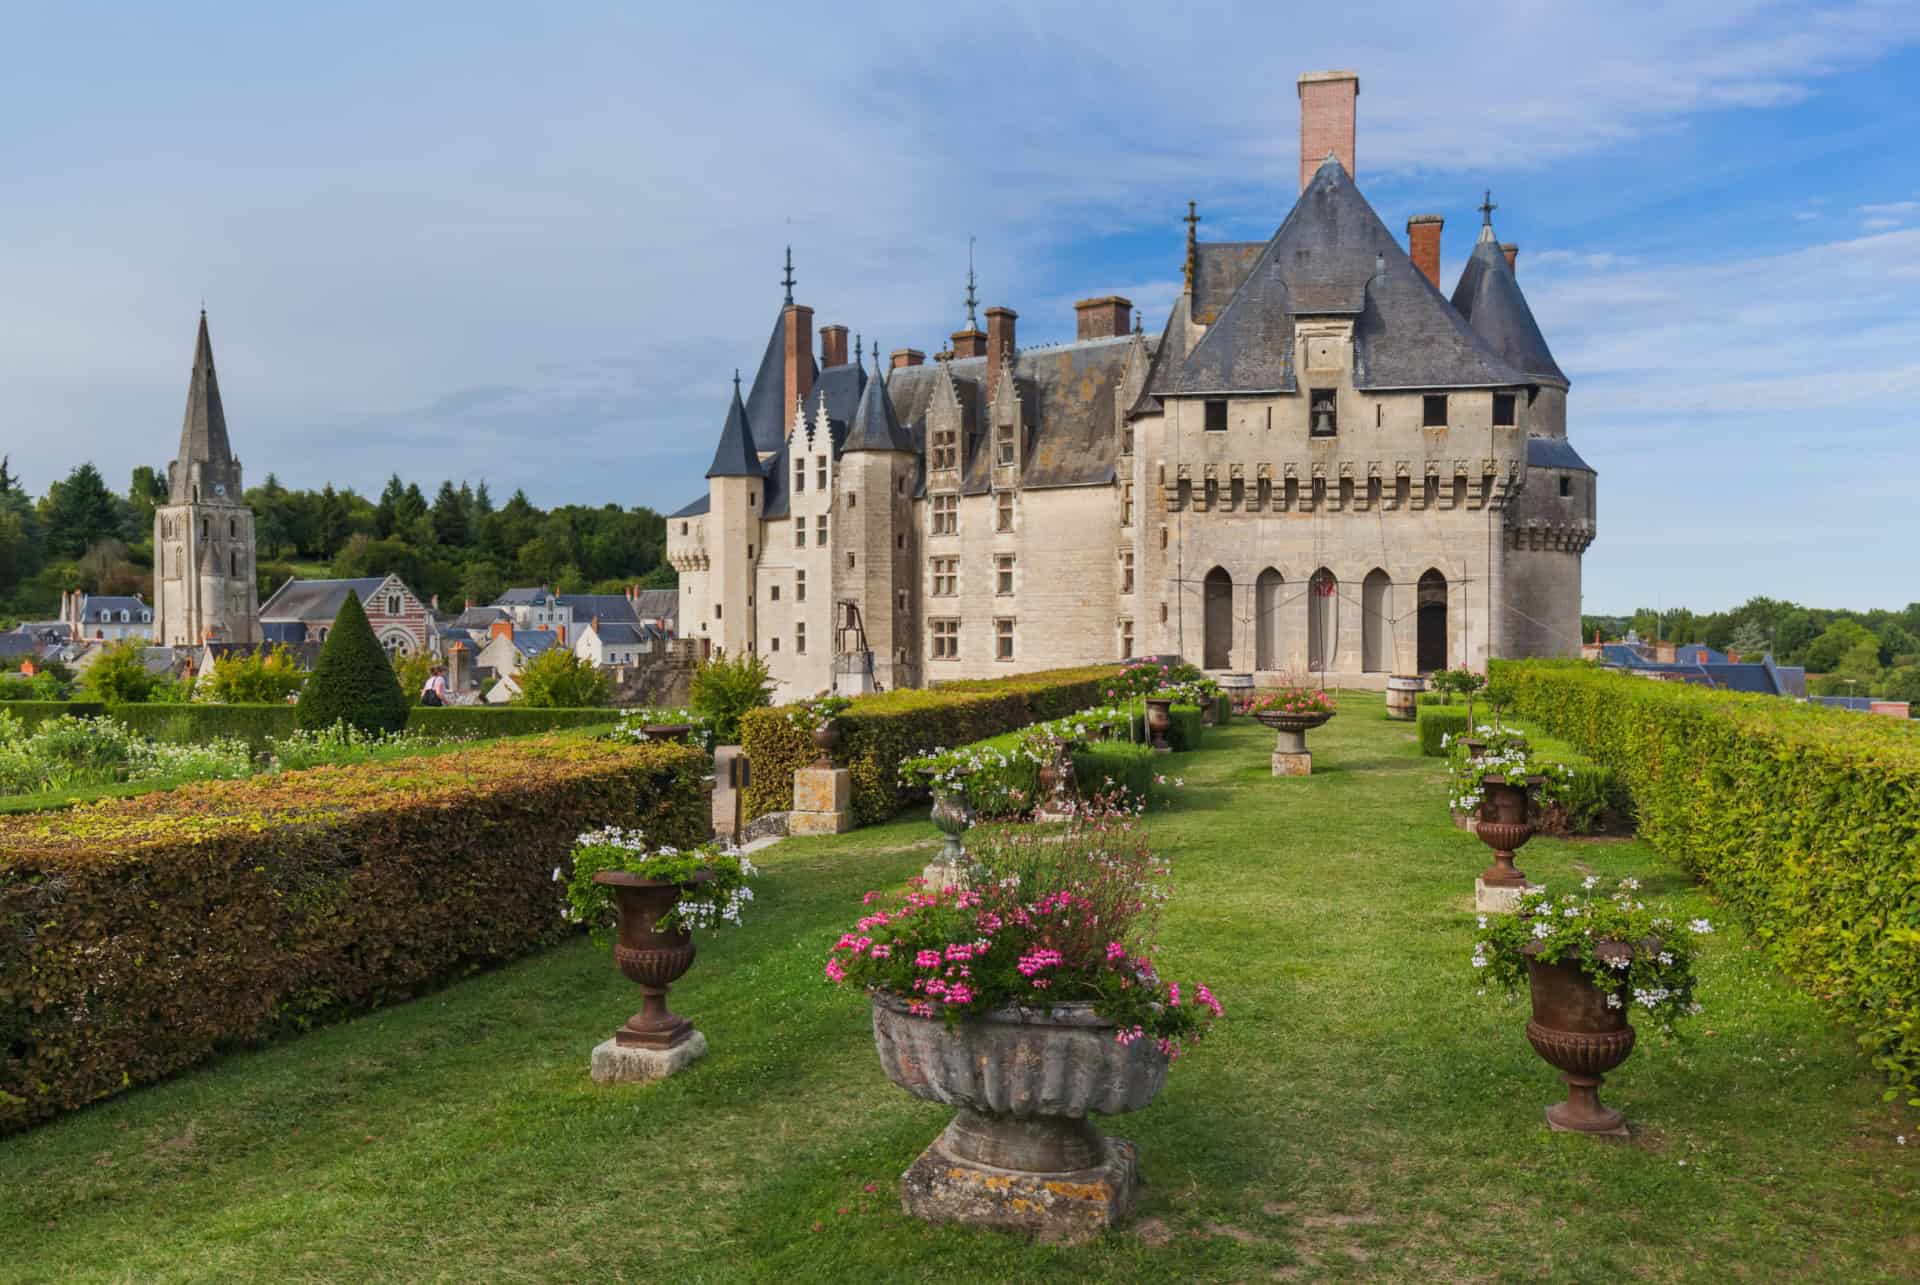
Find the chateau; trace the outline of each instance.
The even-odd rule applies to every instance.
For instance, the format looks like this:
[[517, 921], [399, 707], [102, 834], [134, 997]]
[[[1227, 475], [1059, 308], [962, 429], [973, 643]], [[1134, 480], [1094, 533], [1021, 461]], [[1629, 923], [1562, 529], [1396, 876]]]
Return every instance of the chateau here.
[[1386, 677], [1521, 656], [1578, 655], [1582, 555], [1595, 533], [1595, 475], [1567, 441], [1567, 381], [1539, 330], [1516, 277], [1516, 247], [1498, 242], [1487, 200], [1476, 246], [1449, 298], [1439, 280], [1441, 217], [1412, 215], [1403, 248], [1354, 184], [1358, 76], [1330, 71], [1300, 76], [1300, 197], [1267, 242], [1203, 242], [1189, 203], [1182, 292], [1158, 337], [1142, 334], [1128, 299], [1110, 296], [1080, 301], [1074, 343], [1022, 351], [1012, 309], [988, 307], [982, 334], [969, 296], [968, 323], [930, 365], [918, 349], [895, 350], [885, 371], [848, 358], [846, 326], [823, 326], [814, 358], [812, 311], [787, 296], [746, 396], [736, 382], [702, 496], [669, 517], [667, 554], [682, 578], [681, 633], [713, 649], [764, 655], [785, 699], [829, 689], [906, 686], [1174, 651], [1217, 671], [1322, 673], [1328, 682], [1379, 687]]

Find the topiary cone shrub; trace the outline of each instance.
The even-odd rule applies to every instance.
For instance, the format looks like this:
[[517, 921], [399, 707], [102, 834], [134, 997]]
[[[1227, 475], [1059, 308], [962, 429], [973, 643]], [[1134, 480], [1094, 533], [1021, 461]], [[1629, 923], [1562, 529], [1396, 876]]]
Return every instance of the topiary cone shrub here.
[[356, 592], [349, 590], [323, 645], [313, 673], [305, 685], [298, 706], [298, 723], [302, 728], [323, 730], [343, 721], [369, 734], [392, 734], [407, 726], [408, 707], [389, 659], [374, 634]]

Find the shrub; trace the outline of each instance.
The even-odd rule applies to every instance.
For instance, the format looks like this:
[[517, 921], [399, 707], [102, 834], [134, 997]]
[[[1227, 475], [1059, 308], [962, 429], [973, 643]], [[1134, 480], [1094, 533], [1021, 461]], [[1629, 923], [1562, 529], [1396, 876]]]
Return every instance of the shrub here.
[[137, 638], [128, 638], [105, 647], [81, 675], [80, 686], [92, 700], [104, 702], [145, 702], [161, 679], [148, 671], [145, 662], [147, 643]]
[[731, 658], [720, 652], [699, 663], [690, 682], [689, 703], [692, 709], [711, 721], [718, 744], [736, 744], [741, 733], [741, 720], [750, 710], [769, 706], [774, 685], [768, 663], [755, 653], [749, 652]]
[[[841, 733], [840, 761], [851, 771], [856, 823], [867, 824], [885, 820], [925, 792], [900, 780], [899, 767], [906, 760], [941, 748], [965, 745], [1048, 718], [1058, 718], [1106, 699], [1120, 671], [1113, 665], [1031, 673], [993, 680], [967, 680], [931, 689], [902, 689], [859, 698], [838, 716]], [[750, 710], [741, 720], [741, 741], [752, 767], [746, 802], [750, 818], [792, 808], [792, 773], [815, 758], [810, 732], [789, 719], [784, 708]]]
[[1644, 837], [1749, 916], [1770, 953], [1801, 985], [1860, 1027], [1860, 1043], [1899, 1093], [1920, 1102], [1920, 862], [1920, 745], [1907, 723], [1599, 671], [1576, 662], [1496, 662], [1496, 674], [1518, 713], [1619, 774], [1633, 798]]
[[514, 678], [521, 691], [512, 703], [527, 708], [575, 708], [611, 705], [613, 692], [611, 676], [565, 647], [556, 645], [532, 658]]
[[270, 739], [292, 733], [299, 725], [299, 712], [294, 706], [281, 702], [268, 704], [214, 704], [170, 705], [166, 704], [116, 705], [108, 711], [115, 720], [154, 740], [187, 745], [215, 738], [240, 738], [257, 750], [264, 749]]
[[485, 746], [429, 758], [404, 759], [185, 788], [45, 815], [0, 820], [0, 1133], [196, 1065], [218, 1051], [414, 995], [561, 938], [563, 889], [552, 877], [583, 829], [609, 824], [639, 829], [657, 842], [694, 845], [707, 835], [703, 755], [686, 747], [551, 738]]
[[219, 657], [197, 685], [195, 695], [198, 700], [216, 703], [276, 704], [300, 691], [308, 676], [300, 667], [291, 650], [284, 645], [277, 645], [265, 652], [252, 652]]
[[422, 650], [410, 652], [396, 652], [390, 659], [403, 696], [410, 709], [418, 707], [420, 697], [431, 676], [433, 668], [441, 662], [430, 653]]
[[1108, 793], [1115, 787], [1124, 788], [1130, 798], [1146, 798], [1154, 781], [1158, 756], [1149, 746], [1125, 741], [1093, 742], [1072, 752], [1076, 788], [1084, 795]]
[[1175, 704], [1170, 707], [1170, 725], [1168, 733], [1168, 742], [1173, 752], [1192, 752], [1201, 749], [1204, 730], [1201, 710], [1197, 705]]
[[368, 733], [395, 733], [407, 724], [407, 706], [387, 655], [375, 637], [356, 592], [349, 590], [332, 626], [299, 702], [298, 726], [317, 730], [344, 721]]
[[471, 739], [476, 740], [527, 735], [565, 729], [612, 726], [618, 716], [615, 711], [605, 708], [530, 708], [516, 705], [504, 706], [469, 706], [415, 707], [409, 712], [406, 727], [409, 732], [444, 740]]
[[1466, 732], [1468, 725], [1467, 709], [1463, 707], [1427, 705], [1416, 707], [1416, 725], [1422, 754], [1431, 757], [1442, 757], [1446, 751], [1443, 741], [1450, 741]]

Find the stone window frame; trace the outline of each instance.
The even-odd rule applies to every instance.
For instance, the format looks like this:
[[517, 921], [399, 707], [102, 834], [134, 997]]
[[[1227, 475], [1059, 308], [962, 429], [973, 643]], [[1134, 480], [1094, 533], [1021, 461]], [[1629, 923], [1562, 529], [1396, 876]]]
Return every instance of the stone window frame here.
[[1496, 393], [1492, 395], [1491, 423], [1497, 427], [1511, 427], [1517, 425], [1517, 395], [1513, 393]]
[[1121, 582], [1120, 593], [1132, 593], [1135, 588], [1135, 551], [1129, 546], [1120, 551]]
[[952, 429], [942, 429], [931, 434], [930, 461], [929, 468], [934, 469], [951, 469], [957, 467], [957, 431]]
[[1130, 658], [1132, 654], [1135, 640], [1133, 620], [1129, 617], [1123, 617], [1117, 623], [1119, 647], [1120, 653], [1118, 659], [1124, 660]]
[[1011, 596], [1015, 594], [1016, 555], [1009, 553], [1000, 553], [995, 555], [995, 596]]
[[[958, 592], [959, 560], [957, 556], [934, 557], [930, 561], [930, 577], [931, 581], [930, 596], [937, 597], [956, 597]], [[943, 580], [946, 586], [942, 589]]]
[[802, 549], [807, 548], [807, 524], [804, 516], [794, 518], [795, 528], [795, 547]]
[[827, 513], [816, 514], [815, 530], [816, 534], [816, 544], [820, 547], [825, 549], [828, 545], [829, 528]]
[[1016, 657], [1016, 634], [1017, 622], [1015, 617], [995, 617], [995, 658], [997, 662], [1012, 662]]
[[825, 492], [828, 488], [828, 458], [825, 454], [816, 455], [816, 485], [818, 490]]
[[804, 621], [796, 621], [795, 626], [795, 637], [794, 650], [795, 654], [806, 654], [806, 634]]
[[1422, 394], [1422, 426], [1427, 428], [1436, 427], [1448, 427], [1449, 401], [1447, 394]]
[[793, 492], [798, 495], [806, 490], [806, 461], [804, 457], [796, 457], [794, 461], [794, 475]]
[[1121, 485], [1121, 501], [1120, 524], [1123, 528], [1130, 527], [1134, 524], [1134, 502], [1133, 485], [1130, 481]]
[[1225, 433], [1228, 429], [1228, 401], [1216, 398], [1203, 401], [1203, 431]]
[[796, 569], [795, 590], [795, 602], [806, 601], [806, 569]]
[[929, 622], [930, 654], [934, 660], [958, 661], [959, 657], [958, 646], [960, 620], [956, 617], [935, 618]]
[[1015, 531], [1015, 493], [1009, 489], [996, 492], [995, 533], [1009, 533]]
[[931, 534], [937, 536], [952, 536], [958, 534], [958, 502], [959, 496], [957, 492], [940, 492], [932, 496], [930, 502], [930, 516]]

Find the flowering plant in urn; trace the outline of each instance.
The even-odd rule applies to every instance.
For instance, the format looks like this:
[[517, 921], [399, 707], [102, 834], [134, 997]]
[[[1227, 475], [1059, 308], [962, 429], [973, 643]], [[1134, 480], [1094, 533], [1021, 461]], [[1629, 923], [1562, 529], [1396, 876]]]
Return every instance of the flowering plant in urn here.
[[680, 897], [657, 924], [662, 932], [741, 924], [743, 907], [754, 898], [748, 881], [759, 872], [743, 854], [713, 845], [682, 849], [669, 845], [649, 847], [642, 832], [612, 826], [578, 835], [570, 866], [555, 866], [554, 881], [565, 883], [564, 919], [587, 926], [598, 944], [606, 944], [615, 919], [615, 898], [610, 883], [594, 877], [608, 871], [681, 887]]
[[1263, 713], [1299, 716], [1330, 716], [1337, 712], [1337, 703], [1333, 694], [1323, 689], [1310, 687], [1290, 681], [1279, 687], [1261, 690], [1246, 703], [1245, 711], [1258, 715]]

